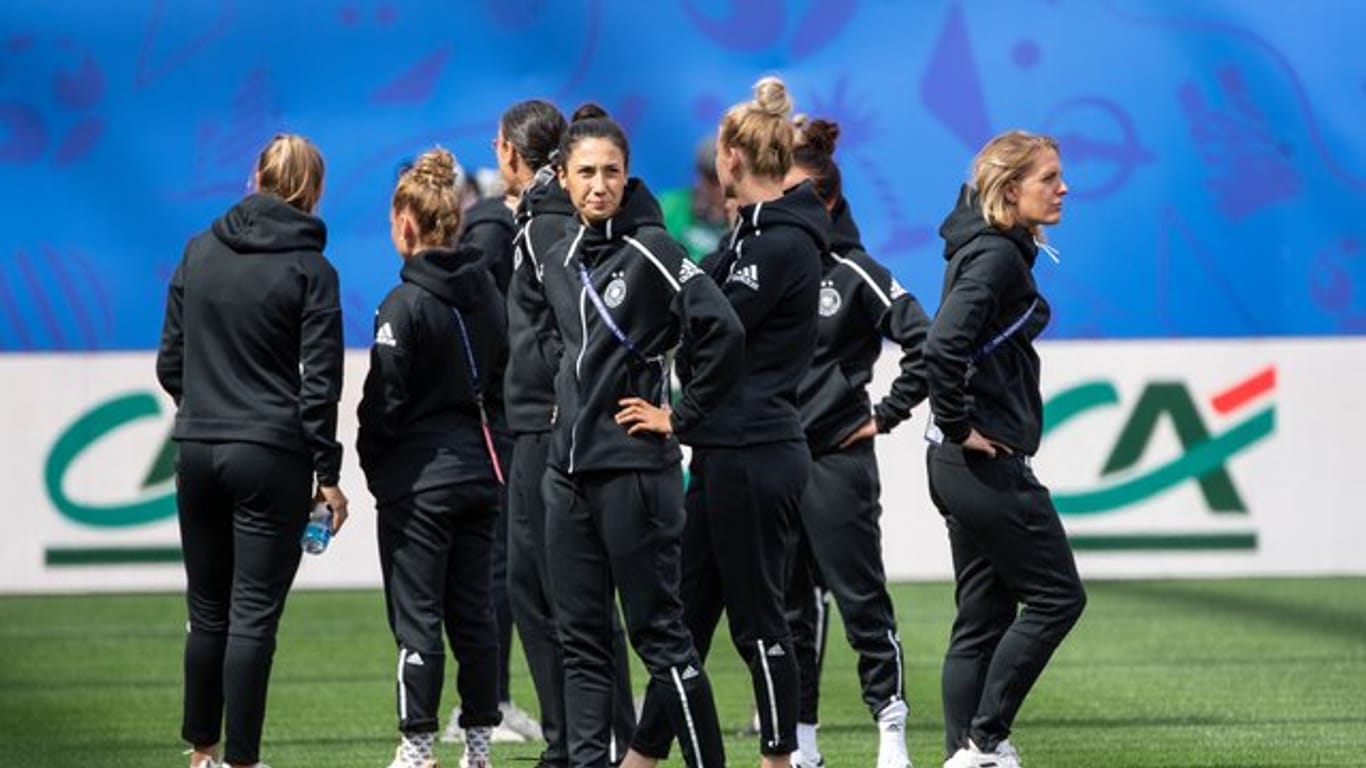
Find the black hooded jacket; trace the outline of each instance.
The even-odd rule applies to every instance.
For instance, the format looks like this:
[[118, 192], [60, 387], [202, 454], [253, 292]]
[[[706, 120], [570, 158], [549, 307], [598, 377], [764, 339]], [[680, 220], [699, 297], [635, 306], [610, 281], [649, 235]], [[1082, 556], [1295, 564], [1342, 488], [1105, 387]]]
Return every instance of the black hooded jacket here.
[[[513, 213], [500, 196], [480, 200], [465, 211], [458, 245], [474, 248], [482, 254], [482, 263], [499, 291], [494, 296], [505, 316], [506, 296], [514, 263], [513, 242], [516, 230]], [[501, 435], [508, 431], [504, 387], [506, 357], [497, 367], [485, 373], [495, 384], [488, 397], [489, 416], [495, 429]]]
[[[408, 258], [400, 272], [402, 282], [389, 292], [375, 315], [375, 337], [359, 410], [358, 454], [372, 493], [381, 504], [427, 489], [495, 477], [481, 426], [480, 398], [488, 399], [501, 383], [487, 373], [500, 367], [506, 356], [506, 324], [495, 287], [482, 262], [482, 252], [463, 246], [456, 249], [429, 249]], [[479, 380], [477, 391], [469, 359], [472, 353]], [[458, 310], [466, 331], [463, 336], [454, 310]]]
[[484, 264], [502, 295], [506, 295], [513, 270], [513, 239], [516, 233], [516, 225], [513, 213], [501, 197], [491, 197], [479, 200], [464, 212], [459, 244], [475, 247], [483, 254]]
[[[641, 181], [629, 180], [621, 208], [613, 218], [594, 227], [570, 220], [569, 236], [559, 241], [544, 258], [544, 287], [565, 344], [556, 383], [557, 411], [549, 461], [569, 474], [598, 470], [661, 469], [682, 459], [678, 443], [736, 387], [743, 367], [744, 330], [721, 291], [665, 232], [659, 205]], [[685, 332], [691, 340], [688, 365], [692, 376], [673, 407], [671, 422], [676, 438], [649, 433], [632, 436], [614, 420], [621, 398], [640, 397], [660, 405], [667, 402], [671, 360]], [[583, 282], [584, 273], [603, 306], [599, 306]], [[612, 330], [613, 323], [626, 340]]]
[[745, 327], [745, 372], [740, 387], [727, 397], [722, 407], [679, 439], [693, 446], [732, 447], [805, 439], [798, 404], [798, 386], [811, 363], [816, 337], [821, 274], [821, 255], [828, 247], [829, 215], [808, 181], [777, 199], [740, 208], [738, 223], [723, 251], [704, 260], [712, 277], [718, 282]]
[[[1041, 436], [1042, 408], [1039, 358], [1032, 343], [1050, 320], [1050, 308], [1039, 292], [1032, 273], [1038, 250], [1031, 233], [1022, 226], [1003, 231], [986, 222], [974, 192], [964, 185], [954, 210], [944, 219], [939, 232], [945, 243], [946, 266], [942, 301], [930, 331], [925, 354], [931, 407], [936, 423], [947, 441], [962, 443], [972, 428], [1020, 453], [1031, 455], [1037, 451]], [[983, 354], [996, 338], [1001, 340], [992, 352]]]
[[189, 243], [171, 281], [157, 363], [158, 380], [178, 406], [172, 438], [195, 441], [236, 441], [260, 443], [310, 456], [319, 485], [337, 485], [343, 451], [335, 436], [343, 368], [343, 337], [337, 272], [321, 253], [327, 240], [324, 222], [270, 195], [256, 194], [242, 200]]
[[[926, 397], [923, 349], [930, 321], [917, 299], [902, 288], [889, 271], [866, 252], [846, 201], [841, 200], [832, 211], [831, 247], [823, 256], [817, 344], [812, 362], [798, 389], [807, 441], [813, 456], [837, 451], [840, 442], [874, 415], [880, 432], [885, 433], [910, 416], [911, 409]], [[900, 373], [883, 399], [873, 407], [866, 389], [886, 338], [902, 347]]]
[[555, 408], [555, 379], [563, 346], [553, 313], [546, 301], [543, 283], [544, 258], [556, 242], [567, 234], [567, 223], [576, 213], [571, 201], [557, 181], [552, 177], [526, 190], [516, 214], [517, 232], [513, 243], [514, 265], [507, 296], [507, 318], [510, 349], [504, 385], [504, 396], [508, 427], [515, 433], [549, 432]]

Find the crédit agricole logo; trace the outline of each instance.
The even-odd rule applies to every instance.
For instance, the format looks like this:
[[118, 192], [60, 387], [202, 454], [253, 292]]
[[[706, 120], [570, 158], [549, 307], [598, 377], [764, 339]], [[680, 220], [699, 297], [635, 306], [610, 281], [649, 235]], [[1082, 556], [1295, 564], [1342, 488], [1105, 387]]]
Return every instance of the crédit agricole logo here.
[[[145, 419], [162, 416], [161, 403], [149, 392], [136, 392], [105, 401], [81, 415], [60, 434], [48, 454], [44, 467], [44, 484], [51, 503], [66, 518], [81, 525], [101, 529], [126, 529], [175, 517], [174, 476], [175, 445], [168, 439], [163, 440], [158, 450], [149, 456], [149, 467], [139, 485], [139, 492], [135, 497], [112, 502], [97, 503], [78, 499], [67, 488], [67, 477], [73, 466], [95, 445], [118, 430]], [[45, 562], [50, 566], [66, 566], [179, 561], [179, 547], [157, 543], [137, 546], [101, 547], [48, 547]]]
[[[1209, 404], [1217, 418], [1209, 425], [1201, 416], [1196, 394], [1182, 381], [1149, 381], [1131, 407], [1100, 471], [1095, 487], [1084, 489], [1053, 489], [1053, 499], [1060, 514], [1071, 516], [1100, 515], [1134, 507], [1186, 483], [1196, 483], [1208, 512], [1220, 516], [1249, 516], [1247, 502], [1237, 485], [1229, 465], [1235, 457], [1272, 435], [1275, 428], [1275, 403], [1264, 402], [1276, 387], [1276, 368], [1269, 366], [1209, 397]], [[1157, 531], [1129, 534], [1092, 534], [1071, 536], [1075, 548], [1097, 550], [1251, 550], [1257, 547], [1256, 531], [1230, 532], [1222, 527], [1220, 531], [1168, 533]], [[1045, 438], [1098, 410], [1124, 405], [1113, 382], [1101, 379], [1078, 384], [1051, 397], [1045, 405], [1043, 434]], [[1139, 471], [1135, 470], [1163, 420], [1169, 423], [1182, 449], [1180, 454]]]

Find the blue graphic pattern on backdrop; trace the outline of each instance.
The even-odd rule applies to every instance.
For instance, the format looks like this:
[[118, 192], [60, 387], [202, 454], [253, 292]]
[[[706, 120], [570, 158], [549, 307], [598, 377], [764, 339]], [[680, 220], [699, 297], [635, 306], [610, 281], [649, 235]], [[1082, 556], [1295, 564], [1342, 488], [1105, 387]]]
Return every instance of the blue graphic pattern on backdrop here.
[[520, 98], [549, 97], [567, 109], [590, 98], [604, 104], [632, 134], [634, 171], [658, 190], [690, 185], [693, 147], [760, 74], [777, 71], [787, 78], [801, 112], [836, 118], [843, 128], [839, 152], [847, 189], [870, 250], [931, 308], [937, 304], [942, 267], [936, 230], [977, 147], [994, 132], [1020, 126], [1059, 136], [1072, 192], [1064, 223], [1050, 234], [1063, 262], [1036, 268], [1055, 308], [1054, 338], [1322, 335], [1366, 333], [1366, 141], [1366, 67], [1351, 45], [1366, 20], [1366, 4], [1345, 0], [1281, 3], [1028, 0], [889, 2], [882, 0], [772, 0], [392, 2], [388, 0], [57, 2], [18, 1], [0, 11], [0, 156], [6, 224], [0, 231], [0, 351], [150, 349], [157, 344], [166, 281], [186, 240], [241, 195], [258, 148], [278, 129], [305, 133], [323, 148], [329, 167], [322, 213], [329, 226], [329, 255], [342, 275], [348, 344], [366, 345], [374, 306], [396, 279], [398, 261], [387, 240], [387, 204], [397, 163], [436, 142], [452, 148], [469, 168], [493, 165], [489, 144], [500, 110]]

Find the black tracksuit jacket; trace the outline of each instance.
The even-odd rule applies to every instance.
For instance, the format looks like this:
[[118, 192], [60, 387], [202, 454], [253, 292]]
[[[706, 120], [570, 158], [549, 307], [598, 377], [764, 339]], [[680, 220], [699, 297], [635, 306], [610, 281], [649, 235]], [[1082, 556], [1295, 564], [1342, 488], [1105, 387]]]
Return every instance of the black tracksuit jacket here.
[[465, 211], [459, 243], [477, 248], [483, 255], [484, 264], [502, 295], [506, 295], [514, 266], [512, 256], [512, 242], [516, 232], [516, 223], [513, 214], [501, 196], [481, 199]]
[[[505, 302], [513, 267], [513, 243], [516, 230], [513, 214], [501, 197], [482, 199], [465, 211], [458, 245], [478, 249], [483, 263], [498, 290], [492, 298], [497, 302], [501, 312], [506, 315]], [[507, 430], [505, 395], [503, 388], [507, 358], [502, 356], [489, 371], [481, 371], [481, 375], [493, 380], [494, 386], [486, 396], [488, 415], [499, 434], [504, 435]]]
[[555, 380], [564, 346], [553, 313], [546, 300], [543, 279], [546, 266], [545, 258], [558, 240], [566, 236], [569, 221], [576, 214], [572, 202], [554, 177], [526, 191], [516, 214], [517, 232], [513, 243], [514, 265], [507, 296], [507, 317], [510, 349], [504, 385], [504, 395], [508, 426], [513, 433], [521, 434], [550, 431], [555, 409]]
[[[464, 482], [493, 479], [494, 474], [481, 427], [478, 397], [489, 398], [501, 384], [487, 372], [498, 369], [506, 357], [506, 326], [497, 291], [483, 264], [483, 254], [472, 247], [428, 249], [406, 260], [400, 272], [402, 283], [390, 291], [376, 312], [374, 342], [360, 407], [357, 451], [372, 494], [383, 504], [414, 493]], [[461, 312], [479, 376], [479, 392], [474, 389], [467, 351], [453, 308]]]
[[337, 485], [343, 449], [335, 437], [343, 364], [343, 337], [337, 272], [321, 253], [327, 240], [324, 222], [270, 195], [254, 194], [242, 200], [188, 244], [171, 282], [157, 364], [158, 381], [177, 403], [173, 439], [212, 442], [234, 441], [259, 443], [310, 456], [318, 484]]
[[710, 417], [678, 434], [683, 443], [701, 447], [733, 447], [805, 439], [798, 404], [798, 386], [810, 365], [815, 347], [821, 275], [821, 253], [828, 249], [829, 216], [808, 181], [792, 189], [779, 199], [740, 208], [738, 223], [723, 250], [704, 259], [704, 267], [721, 288], [745, 327], [744, 377], [740, 386]]
[[[812, 362], [798, 389], [802, 418], [810, 451], [817, 456], [837, 450], [841, 440], [874, 416], [880, 432], [886, 433], [910, 416], [911, 409], [926, 397], [923, 349], [930, 321], [917, 299], [902, 288], [889, 271], [866, 252], [846, 201], [841, 200], [831, 212], [831, 249], [823, 254], [818, 337]], [[883, 399], [873, 406], [866, 390], [885, 338], [901, 346], [900, 373]]]
[[[613, 420], [622, 398], [636, 396], [664, 405], [672, 356], [685, 332], [692, 341], [689, 355], [690, 382], [674, 404], [671, 419], [674, 433], [681, 438], [719, 407], [737, 383], [743, 367], [744, 331], [724, 295], [688, 258], [685, 251], [665, 233], [660, 206], [642, 182], [629, 180], [620, 211], [609, 221], [591, 226], [571, 220], [568, 232], [545, 256], [544, 287], [565, 344], [556, 383], [557, 409], [549, 462], [569, 474], [595, 470], [658, 470], [681, 460], [678, 438], [647, 434], [632, 436]], [[580, 280], [580, 265], [588, 271], [592, 285], [620, 331], [627, 336], [639, 351], [634, 353], [614, 334]]]
[[[1042, 411], [1039, 358], [1032, 343], [1050, 320], [1050, 308], [1039, 292], [1032, 273], [1038, 250], [1030, 231], [1020, 226], [1003, 232], [985, 221], [974, 191], [964, 185], [956, 206], [939, 228], [945, 243], [946, 266], [942, 301], [929, 333], [925, 354], [931, 410], [947, 441], [960, 444], [974, 427], [988, 438], [1004, 443], [1017, 452], [1032, 456], [1037, 451], [1041, 437]], [[981, 351], [1023, 317], [1024, 324], [993, 351], [982, 356]]]

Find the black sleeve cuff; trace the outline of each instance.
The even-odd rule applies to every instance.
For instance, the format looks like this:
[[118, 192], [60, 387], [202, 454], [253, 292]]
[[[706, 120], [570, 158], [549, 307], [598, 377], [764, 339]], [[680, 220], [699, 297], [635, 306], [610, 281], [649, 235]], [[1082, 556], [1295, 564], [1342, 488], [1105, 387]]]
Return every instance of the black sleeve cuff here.
[[901, 416], [896, 414], [891, 410], [881, 404], [875, 406], [873, 415], [877, 428], [878, 434], [888, 434], [905, 419]]
[[971, 425], [965, 421], [946, 422], [937, 420], [937, 424], [943, 433], [946, 440], [955, 444], [960, 444], [965, 441], [971, 432]]

